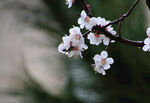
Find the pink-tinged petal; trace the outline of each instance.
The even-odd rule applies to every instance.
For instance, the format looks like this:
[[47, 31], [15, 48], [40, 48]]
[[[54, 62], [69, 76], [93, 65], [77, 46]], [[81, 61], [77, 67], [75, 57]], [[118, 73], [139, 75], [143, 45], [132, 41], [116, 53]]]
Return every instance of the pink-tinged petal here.
[[106, 61], [108, 64], [113, 64], [114, 62], [113, 58], [107, 58]]
[[108, 57], [108, 53], [106, 51], [102, 51], [101, 53], [101, 57], [105, 59], [106, 58]]
[[110, 67], [111, 66], [107, 63], [103, 66], [104, 70], [108, 70]]
[[148, 38], [147, 37], [144, 41], [144, 44], [150, 44], [150, 39]]
[[150, 34], [150, 27], [149, 27], [146, 32], [149, 37]]
[[150, 46], [148, 45], [144, 45], [143, 47], [143, 51], [148, 51], [150, 48]]

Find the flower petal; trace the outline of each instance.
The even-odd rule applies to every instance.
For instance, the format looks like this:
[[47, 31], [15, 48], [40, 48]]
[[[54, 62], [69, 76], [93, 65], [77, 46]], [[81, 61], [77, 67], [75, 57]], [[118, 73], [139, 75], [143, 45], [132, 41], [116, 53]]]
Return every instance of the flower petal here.
[[150, 44], [150, 39], [148, 38], [147, 37], [144, 41], [144, 44]]
[[103, 75], [106, 75], [106, 73], [104, 69], [102, 68], [98, 69], [97, 71]]
[[70, 29], [69, 32], [71, 34], [81, 34], [80, 29], [79, 27], [74, 27]]
[[96, 54], [93, 59], [95, 60], [93, 61], [97, 61], [100, 62], [102, 58], [101, 57], [100, 55]]
[[144, 45], [143, 48], [144, 51], [148, 51], [150, 48], [150, 46], [148, 45]]
[[80, 17], [78, 20], [78, 24], [83, 24], [84, 21], [85, 20]]
[[106, 61], [108, 64], [113, 64], [114, 62], [113, 58], [107, 58]]
[[110, 39], [107, 37], [106, 36], [103, 40], [104, 45], [109, 45]]
[[111, 66], [107, 63], [103, 66], [104, 70], [108, 70], [110, 67]]
[[61, 43], [58, 47], [58, 51], [62, 53], [63, 53], [64, 47], [65, 46]]
[[108, 57], [108, 53], [106, 51], [102, 51], [101, 54], [102, 59], [103, 58], [107, 58]]
[[83, 29], [85, 25], [83, 23], [82, 25], [81, 23], [80, 28]]
[[68, 53], [68, 57], [72, 57], [74, 55], [74, 51], [71, 51]]
[[83, 10], [81, 13], [81, 17], [85, 18], [87, 15], [85, 11]]

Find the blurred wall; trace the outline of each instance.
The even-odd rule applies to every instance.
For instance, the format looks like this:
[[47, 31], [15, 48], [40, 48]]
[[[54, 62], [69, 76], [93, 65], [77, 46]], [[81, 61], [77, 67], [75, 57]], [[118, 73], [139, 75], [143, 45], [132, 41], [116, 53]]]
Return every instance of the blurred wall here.
[[47, 10], [46, 6], [44, 5], [42, 1], [38, 0], [0, 0], [0, 103], [30, 103], [34, 102], [37, 103], [30, 92], [26, 90], [27, 86], [31, 86], [32, 88], [33, 80], [37, 84], [45, 91], [50, 95], [55, 96], [59, 96], [65, 88], [66, 81], [66, 77], [65, 67], [61, 61], [59, 53], [57, 52], [57, 48], [56, 44], [57, 44], [56, 36], [48, 36], [51, 35], [57, 35], [53, 32], [47, 32], [39, 28], [35, 28], [34, 24], [36, 21], [37, 15], [35, 14], [42, 12], [46, 12]]

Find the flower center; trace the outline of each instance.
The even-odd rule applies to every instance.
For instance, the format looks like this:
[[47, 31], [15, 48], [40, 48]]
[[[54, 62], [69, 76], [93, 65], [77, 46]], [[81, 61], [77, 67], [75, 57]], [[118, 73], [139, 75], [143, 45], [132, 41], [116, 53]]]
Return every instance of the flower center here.
[[106, 64], [106, 59], [102, 59], [101, 64], [102, 62], [102, 65]]
[[86, 16], [85, 21], [85, 22], [89, 22], [89, 18], [90, 20], [89, 16]]
[[107, 27], [106, 29], [105, 27], [105, 31], [108, 31]]
[[75, 37], [76, 40], [80, 40], [81, 36], [78, 34], [76, 34]]
[[72, 41], [70, 41], [70, 45], [72, 45]]
[[150, 35], [148, 35], [149, 40], [150, 39]]
[[96, 33], [93, 35], [96, 37], [100, 37], [100, 35]]
[[72, 2], [73, 4], [75, 0], [72, 0]]
[[74, 47], [73, 50], [75, 51], [80, 50], [76, 47]]

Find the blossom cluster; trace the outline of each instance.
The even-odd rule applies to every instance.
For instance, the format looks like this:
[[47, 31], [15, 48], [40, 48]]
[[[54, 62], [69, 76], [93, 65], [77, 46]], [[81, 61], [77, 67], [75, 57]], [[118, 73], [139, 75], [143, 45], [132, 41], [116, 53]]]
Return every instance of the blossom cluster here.
[[[88, 49], [88, 47], [85, 43], [84, 39], [84, 35], [81, 33], [81, 29], [85, 29], [84, 28], [89, 31], [90, 31], [88, 35], [87, 33], [87, 39], [89, 39], [90, 43], [90, 44], [94, 45], [98, 45], [102, 43], [107, 46], [109, 43], [114, 42], [114, 40], [110, 40], [110, 38], [109, 38], [102, 33], [96, 32], [92, 32], [92, 28], [95, 26], [100, 26], [102, 27], [110, 23], [110, 21], [106, 21], [104, 18], [98, 17], [89, 17], [84, 10], [83, 10], [80, 15], [80, 16], [78, 20], [79, 27], [75, 26], [69, 30], [69, 35], [64, 34], [66, 35], [65, 36], [61, 38], [63, 42], [58, 46], [58, 51], [67, 55], [70, 57], [74, 56], [75, 57], [80, 56], [81, 58], [83, 57], [82, 54], [83, 51]], [[95, 71], [100, 73], [104, 75], [105, 73], [106, 75], [105, 70], [106, 70], [110, 68], [110, 64], [114, 64], [112, 63], [114, 62], [112, 58], [107, 58], [108, 54], [107, 51], [103, 51], [102, 50], [101, 55], [96, 54], [93, 59], [94, 59], [95, 64], [94, 65]], [[111, 25], [105, 28], [105, 30], [106, 30], [112, 34], [112, 35], [116, 35], [116, 31], [114, 31]], [[67, 0], [66, 5], [67, 3], [68, 7], [69, 9], [70, 7], [74, 1], [72, 0]]]
[[[94, 27], [101, 27], [105, 27], [105, 31], [109, 32], [110, 34], [115, 36], [117, 34], [116, 32], [111, 25], [110, 25], [106, 27], [105, 26], [109, 24], [111, 21], [108, 20], [108, 22], [105, 18], [99, 17], [89, 17], [84, 10], [83, 10], [80, 15], [79, 19], [78, 20], [79, 28], [78, 26], [74, 26], [70, 29], [69, 30], [69, 35], [64, 34], [66, 35], [65, 36], [61, 38], [63, 42], [58, 46], [58, 51], [61, 53], [68, 55], [68, 57], [76, 57], [81, 56], [79, 57], [83, 58], [82, 53], [83, 51], [88, 49], [88, 46], [85, 44], [84, 37], [86, 35], [81, 33], [81, 29], [84, 29], [88, 31], [87, 38], [88, 39], [89, 39], [90, 44], [95, 45], [100, 45], [101, 43], [105, 45], [106, 47], [107, 48], [110, 43], [116, 42], [115, 41], [111, 39], [101, 32], [93, 30]], [[103, 75], [107, 74], [106, 73], [105, 70], [107, 70], [111, 67], [109, 66], [114, 63], [114, 59], [110, 57], [108, 57], [107, 49], [106, 50], [101, 52], [100, 54], [96, 54], [93, 58], [95, 64], [93, 64], [94, 70], [94, 71], [99, 73]], [[148, 38], [145, 39], [144, 42], [143, 50], [146, 51], [150, 51], [150, 26], [147, 30], [147, 34]], [[66, 0], [66, 6], [67, 4], [69, 9], [73, 4], [76, 1], [74, 0]]]
[[69, 56], [69, 57], [81, 55], [79, 56], [82, 57], [81, 51], [83, 51], [87, 49], [88, 49], [87, 45], [85, 45], [83, 36], [81, 32], [80, 33], [80, 28], [78, 27], [74, 27], [69, 30], [70, 35], [68, 35], [70, 36], [66, 35], [62, 38], [63, 42], [58, 46], [58, 51], [65, 54]]

